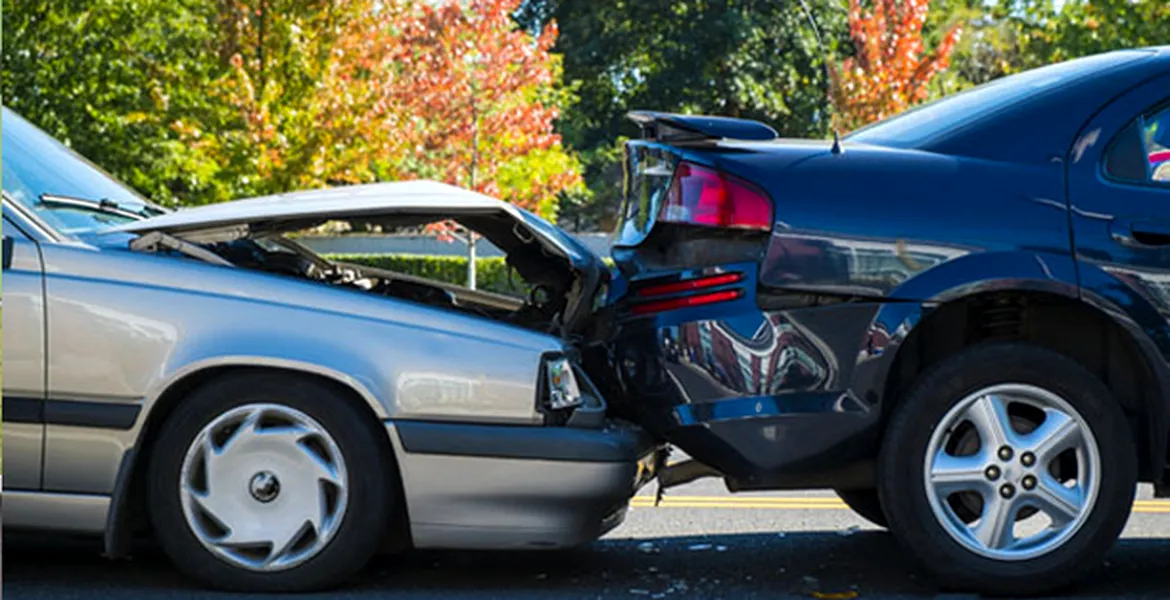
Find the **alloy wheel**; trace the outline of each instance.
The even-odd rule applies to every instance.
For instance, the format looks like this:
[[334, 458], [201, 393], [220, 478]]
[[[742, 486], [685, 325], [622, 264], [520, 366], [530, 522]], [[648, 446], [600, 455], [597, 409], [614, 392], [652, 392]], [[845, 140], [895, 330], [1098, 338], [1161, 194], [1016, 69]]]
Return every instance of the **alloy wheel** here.
[[1085, 419], [1063, 398], [1037, 386], [1019, 384], [1003, 384], [982, 389], [966, 397], [949, 410], [933, 432], [926, 455], [924, 481], [933, 514], [952, 539], [979, 556], [1001, 561], [1022, 561], [1045, 555], [1062, 546], [1082, 527], [1091, 514], [1098, 495], [1101, 466], [1099, 447]]

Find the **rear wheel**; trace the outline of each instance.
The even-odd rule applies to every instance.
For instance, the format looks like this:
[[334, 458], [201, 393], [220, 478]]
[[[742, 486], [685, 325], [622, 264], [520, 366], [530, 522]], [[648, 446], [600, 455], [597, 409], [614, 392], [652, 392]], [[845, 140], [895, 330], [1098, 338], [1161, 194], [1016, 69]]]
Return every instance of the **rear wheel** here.
[[288, 592], [320, 589], [337, 584], [366, 564], [386, 536], [389, 517], [397, 504], [394, 466], [380, 431], [365, 412], [331, 387], [295, 376], [250, 374], [225, 377], [193, 392], [165, 422], [150, 455], [148, 498], [152, 520], [159, 542], [178, 568], [210, 587], [243, 591]]
[[854, 513], [880, 528], [888, 528], [888, 522], [883, 510], [877, 489], [866, 489], [864, 490], [836, 490], [837, 494]]
[[893, 533], [914, 556], [939, 575], [943, 584], [991, 594], [1025, 595], [1051, 591], [1073, 582], [1095, 567], [1120, 534], [1130, 512], [1136, 485], [1136, 449], [1124, 415], [1102, 382], [1076, 362], [1044, 348], [1018, 343], [997, 343], [973, 347], [937, 365], [915, 382], [893, 417], [879, 461], [879, 494]]

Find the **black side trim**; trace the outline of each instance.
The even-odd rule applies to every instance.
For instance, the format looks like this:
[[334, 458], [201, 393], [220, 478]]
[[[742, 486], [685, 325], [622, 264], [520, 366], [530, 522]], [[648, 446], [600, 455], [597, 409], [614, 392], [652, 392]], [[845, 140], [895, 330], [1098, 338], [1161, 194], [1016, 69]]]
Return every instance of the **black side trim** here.
[[137, 455], [136, 451], [137, 447], [132, 447], [124, 453], [120, 463], [116, 480], [107, 515], [107, 525], [104, 535], [104, 546], [106, 558], [117, 559], [126, 557], [130, 553], [132, 540], [133, 526], [128, 517], [135, 464]]
[[10, 423], [37, 423], [122, 430], [128, 430], [135, 424], [141, 409], [139, 405], [127, 404], [58, 400], [45, 401], [37, 398], [5, 396], [3, 400], [2, 414], [3, 422]]
[[3, 396], [2, 419], [4, 423], [44, 423], [44, 401], [38, 398]]
[[582, 462], [634, 462], [657, 449], [656, 441], [638, 427], [612, 425], [597, 430], [558, 427], [465, 424], [399, 420], [394, 423], [405, 450], [410, 453], [425, 454]]
[[132, 428], [136, 421], [141, 408], [139, 405], [92, 402], [51, 400], [46, 403], [45, 412], [45, 420], [47, 424], [126, 430]]

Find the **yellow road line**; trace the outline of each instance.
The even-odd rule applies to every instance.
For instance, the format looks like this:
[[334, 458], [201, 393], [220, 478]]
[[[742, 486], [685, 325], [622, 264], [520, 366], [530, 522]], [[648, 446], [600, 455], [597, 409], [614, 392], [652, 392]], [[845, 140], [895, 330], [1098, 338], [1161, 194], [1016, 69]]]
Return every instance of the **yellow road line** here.
[[[847, 504], [834, 498], [798, 497], [760, 497], [706, 496], [668, 496], [663, 498], [660, 506], [666, 508], [723, 508], [756, 509], [819, 510], [848, 510]], [[1133, 512], [1144, 514], [1170, 514], [1170, 500], [1140, 500], [1135, 502]], [[654, 498], [649, 496], [639, 496], [632, 499], [631, 507], [654, 507]]]

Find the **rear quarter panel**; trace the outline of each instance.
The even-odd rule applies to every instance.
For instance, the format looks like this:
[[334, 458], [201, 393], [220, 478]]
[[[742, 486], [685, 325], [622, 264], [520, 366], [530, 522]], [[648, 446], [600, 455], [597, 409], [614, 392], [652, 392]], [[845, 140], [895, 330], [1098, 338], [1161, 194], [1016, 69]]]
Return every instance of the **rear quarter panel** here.
[[[734, 144], [734, 148], [686, 152], [685, 156], [765, 186], [776, 206], [775, 225], [764, 246], [759, 265], [725, 265], [756, 272], [751, 307], [713, 306], [707, 312], [681, 311], [625, 324], [617, 351], [631, 403], [653, 415], [642, 420], [692, 455], [755, 487], [801, 487], [866, 483], [850, 466], [875, 456], [888, 377], [902, 343], [934, 305], [951, 299], [999, 288], [1031, 288], [1077, 297], [1077, 271], [1071, 254], [1062, 165], [1004, 163], [924, 152], [848, 145], [842, 155], [808, 144], [788, 148], [778, 161], [766, 151], [767, 144]], [[814, 296], [848, 302], [809, 303]]]
[[[761, 284], [833, 292], [849, 291], [876, 299], [888, 296], [920, 274], [972, 254], [1024, 252], [1041, 256], [1070, 257], [1070, 244], [1061, 165], [1055, 163], [1035, 165], [1005, 163], [911, 151], [864, 147], [847, 149], [841, 156], [824, 152], [767, 179], [776, 207], [776, 224], [766, 252], [760, 276]], [[741, 173], [758, 182], [766, 162], [736, 160], [744, 164]], [[925, 297], [911, 298], [903, 289], [903, 299], [929, 300]]]

